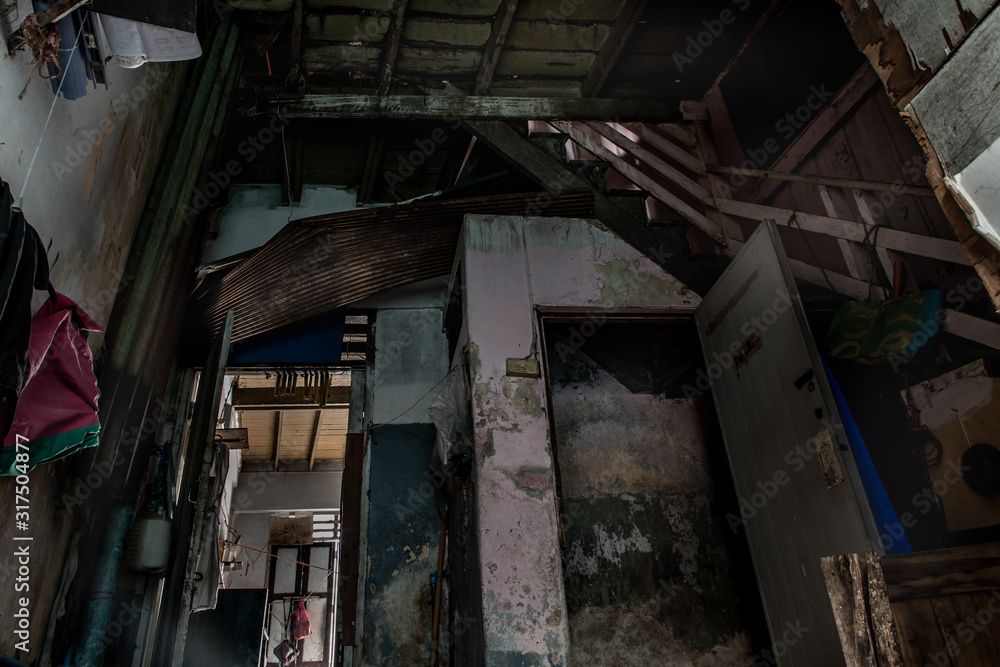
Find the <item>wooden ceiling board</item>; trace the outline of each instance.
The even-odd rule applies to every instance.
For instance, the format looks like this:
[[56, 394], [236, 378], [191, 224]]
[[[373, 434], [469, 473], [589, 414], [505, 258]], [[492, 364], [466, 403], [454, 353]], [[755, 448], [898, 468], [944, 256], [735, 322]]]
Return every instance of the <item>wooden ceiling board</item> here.
[[420, 74], [426, 76], [451, 76], [456, 74], [470, 76], [474, 76], [477, 71], [482, 58], [482, 51], [470, 49], [416, 47], [400, 45], [396, 66], [396, 71], [400, 73]]
[[409, 12], [425, 12], [458, 16], [474, 16], [491, 17], [495, 15], [500, 5], [501, 0], [412, 0], [409, 4]]
[[407, 19], [403, 25], [402, 38], [405, 43], [411, 45], [419, 44], [425, 46], [473, 47], [478, 48], [483, 47], [489, 38], [493, 25], [487, 21], [457, 19], [433, 17], [413, 17]]
[[390, 11], [396, 4], [397, 0], [304, 0], [304, 5], [306, 9], [352, 8], [370, 10]]
[[374, 46], [341, 44], [342, 45], [318, 45], [314, 43], [307, 43], [303, 51], [303, 62], [307, 70], [319, 70], [340, 72], [351, 71], [356, 71], [373, 76], [378, 72], [381, 49]]
[[314, 40], [344, 42], [378, 43], [383, 41], [390, 26], [390, 21], [388, 15], [374, 16], [365, 16], [357, 14], [310, 14], [305, 17], [305, 38]]
[[617, 16], [624, 2], [620, 0], [521, 0], [518, 5], [515, 19], [535, 19], [550, 20], [557, 23], [563, 21], [598, 21], [613, 22]]
[[594, 54], [590, 52], [530, 51], [505, 50], [500, 59], [496, 72], [497, 76], [516, 76], [521, 77], [544, 76], [570, 78], [574, 79], [584, 77], [589, 72], [594, 60]]
[[516, 50], [538, 48], [541, 44], [551, 51], [586, 51], [597, 52], [602, 46], [610, 31], [610, 24], [601, 23], [584, 25], [572, 24], [556, 24], [543, 20], [513, 20], [504, 47]]

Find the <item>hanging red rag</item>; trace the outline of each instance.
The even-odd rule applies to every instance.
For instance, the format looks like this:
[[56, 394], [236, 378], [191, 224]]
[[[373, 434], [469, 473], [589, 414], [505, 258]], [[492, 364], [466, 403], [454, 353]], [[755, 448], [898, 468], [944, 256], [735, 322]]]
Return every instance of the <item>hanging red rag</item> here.
[[310, 620], [305, 607], [304, 601], [300, 600], [292, 619], [292, 630], [293, 636], [296, 641], [311, 636], [312, 633]]

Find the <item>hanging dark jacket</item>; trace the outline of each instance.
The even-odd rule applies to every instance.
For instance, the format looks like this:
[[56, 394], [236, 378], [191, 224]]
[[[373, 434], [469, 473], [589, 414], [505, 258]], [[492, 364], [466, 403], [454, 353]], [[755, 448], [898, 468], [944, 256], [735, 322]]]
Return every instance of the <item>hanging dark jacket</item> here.
[[19, 395], [28, 375], [27, 355], [31, 330], [31, 302], [35, 289], [45, 290], [49, 282], [49, 266], [44, 245], [37, 233], [25, 220], [23, 214], [11, 211], [13, 198], [8, 184], [0, 180], [1, 189], [0, 198], [0, 402]]

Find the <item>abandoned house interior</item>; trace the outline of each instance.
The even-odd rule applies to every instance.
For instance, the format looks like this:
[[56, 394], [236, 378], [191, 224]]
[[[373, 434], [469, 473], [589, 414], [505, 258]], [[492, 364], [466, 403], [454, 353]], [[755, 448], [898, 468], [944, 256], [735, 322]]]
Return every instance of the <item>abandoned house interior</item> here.
[[0, 469], [0, 665], [40, 667], [477, 667], [994, 666], [1000, 660], [1000, 13], [990, 0], [329, 0], [0, 0], [0, 160], [5, 226], [1, 231]]

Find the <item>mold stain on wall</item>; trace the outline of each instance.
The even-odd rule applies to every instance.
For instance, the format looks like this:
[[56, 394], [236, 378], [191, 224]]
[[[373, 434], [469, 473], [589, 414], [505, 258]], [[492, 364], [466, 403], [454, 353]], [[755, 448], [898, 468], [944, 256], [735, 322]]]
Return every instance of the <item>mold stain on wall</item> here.
[[[746, 665], [768, 641], [749, 553], [743, 535], [733, 535], [723, 519], [736, 503], [711, 399], [687, 399], [668, 392], [635, 393], [616, 378], [675, 372], [652, 359], [656, 339], [641, 341], [624, 336], [616, 343], [626, 350], [627, 363], [636, 364], [635, 346], [649, 346], [650, 358], [635, 375], [628, 372], [621, 359], [609, 364], [610, 331], [622, 326], [610, 320], [600, 341], [604, 349], [597, 355], [613, 374], [588, 355], [588, 347], [559, 345], [560, 354], [551, 353], [548, 358], [564, 534], [563, 559], [572, 664], [605, 665]], [[547, 349], [553, 350], [557, 341], [568, 342], [566, 325], [548, 325], [546, 332]], [[700, 350], [693, 348], [679, 357], [700, 358]], [[661, 324], [665, 327], [691, 327], [688, 322]]]

